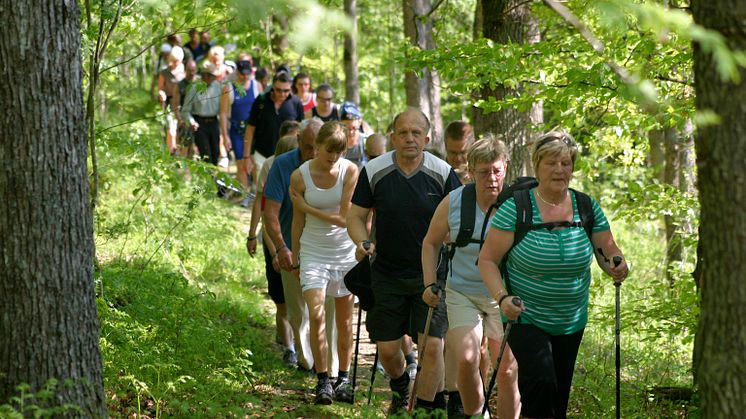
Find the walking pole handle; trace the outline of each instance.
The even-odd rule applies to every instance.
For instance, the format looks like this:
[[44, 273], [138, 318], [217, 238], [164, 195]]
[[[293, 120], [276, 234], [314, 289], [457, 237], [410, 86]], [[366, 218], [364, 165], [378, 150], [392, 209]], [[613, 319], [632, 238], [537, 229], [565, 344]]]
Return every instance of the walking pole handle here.
[[362, 245], [365, 250], [369, 250], [370, 246], [371, 246], [371, 242], [368, 240], [364, 240], [362, 243]]
[[612, 258], [615, 267], [616, 267], [620, 265], [622, 261], [622, 257], [618, 255]]

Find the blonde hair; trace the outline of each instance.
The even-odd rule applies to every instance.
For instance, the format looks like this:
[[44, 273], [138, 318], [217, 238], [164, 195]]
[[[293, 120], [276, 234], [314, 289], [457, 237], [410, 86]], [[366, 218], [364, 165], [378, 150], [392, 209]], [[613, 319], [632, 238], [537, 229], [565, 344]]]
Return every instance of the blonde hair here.
[[347, 135], [346, 137], [347, 128], [344, 124], [338, 121], [329, 121], [323, 125], [319, 131], [314, 144], [319, 148], [325, 145], [325, 149], [330, 152], [343, 152], [347, 150]]
[[538, 167], [542, 159], [547, 156], [553, 156], [568, 153], [570, 156], [574, 167], [577, 155], [577, 146], [572, 136], [567, 132], [560, 130], [547, 132], [532, 144], [531, 155], [532, 165], [535, 173], [538, 173]]
[[469, 146], [467, 153], [467, 158], [468, 170], [473, 171], [478, 163], [490, 163], [501, 160], [509, 162], [509, 155], [507, 147], [500, 137], [491, 133], [486, 133], [480, 140], [476, 141]]

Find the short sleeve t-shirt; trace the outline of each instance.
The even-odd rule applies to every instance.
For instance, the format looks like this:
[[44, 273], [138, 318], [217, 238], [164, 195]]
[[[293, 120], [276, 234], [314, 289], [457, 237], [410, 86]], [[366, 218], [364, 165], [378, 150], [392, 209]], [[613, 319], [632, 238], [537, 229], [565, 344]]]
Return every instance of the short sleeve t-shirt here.
[[422, 276], [421, 261], [421, 251], [422, 241], [428, 229], [431, 218], [438, 204], [450, 191], [461, 185], [451, 166], [429, 153], [425, 152], [420, 166], [407, 176], [396, 164], [394, 150], [368, 162], [361, 172], [352, 199], [352, 203], [363, 208], [374, 208], [376, 212], [375, 220], [376, 246], [377, 255], [372, 266], [385, 275], [397, 278], [415, 278]]
[[296, 149], [276, 157], [274, 162], [270, 168], [264, 189], [264, 197], [279, 203], [281, 203], [279, 218], [283, 238], [287, 247], [291, 250], [291, 235], [293, 210], [292, 203], [288, 191], [290, 184], [290, 179], [293, 171], [299, 167], [301, 163], [300, 150]]
[[304, 117], [303, 107], [296, 95], [291, 95], [285, 100], [276, 112], [272, 98], [272, 90], [259, 96], [254, 101], [251, 108], [248, 119], [248, 124], [255, 127], [254, 135], [252, 143], [252, 152], [256, 151], [266, 157], [273, 155], [276, 144], [279, 139], [279, 129], [282, 122], [289, 120], [302, 121]]
[[[506, 264], [511, 287], [510, 293], [523, 298], [525, 309], [520, 322], [532, 324], [552, 335], [565, 335], [574, 333], [584, 328], [588, 317], [587, 313], [589, 289], [591, 277], [590, 267], [593, 257], [593, 247], [584, 229], [580, 227], [553, 230], [543, 229], [529, 231], [522, 241], [509, 252]], [[514, 199], [510, 198], [501, 205], [491, 220], [492, 228], [508, 231], [515, 231], [516, 217], [516, 207]], [[596, 200], [591, 199], [594, 216], [593, 233], [611, 229], [608, 221]], [[543, 223], [535, 198], [535, 188], [529, 194], [532, 204], [534, 224]], [[580, 221], [575, 193], [571, 191], [574, 221]]]

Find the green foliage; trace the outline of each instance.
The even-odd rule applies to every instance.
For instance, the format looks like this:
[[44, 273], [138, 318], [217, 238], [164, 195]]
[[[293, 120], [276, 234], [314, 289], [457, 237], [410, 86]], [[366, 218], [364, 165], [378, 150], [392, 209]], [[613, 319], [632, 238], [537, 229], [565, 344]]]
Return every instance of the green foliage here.
[[28, 417], [39, 418], [48, 418], [79, 414], [82, 414], [80, 407], [74, 404], [66, 403], [59, 405], [55, 399], [60, 393], [73, 388], [75, 385], [72, 380], [66, 380], [63, 382], [53, 378], [46, 382], [44, 386], [38, 391], [34, 393], [28, 384], [22, 384], [16, 387], [18, 394], [9, 398], [9, 403], [0, 405], [0, 417], [12, 419], [19, 419]]

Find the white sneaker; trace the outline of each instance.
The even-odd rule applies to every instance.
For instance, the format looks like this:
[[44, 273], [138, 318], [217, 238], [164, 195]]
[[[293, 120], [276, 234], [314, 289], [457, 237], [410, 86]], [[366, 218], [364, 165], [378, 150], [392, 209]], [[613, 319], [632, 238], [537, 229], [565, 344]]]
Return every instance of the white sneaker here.
[[411, 363], [406, 366], [406, 371], [410, 378], [410, 382], [414, 382], [417, 372], [417, 363]]
[[218, 163], [218, 166], [225, 168], [226, 168], [229, 166], [230, 160], [227, 158], [229, 157], [221, 157]]

